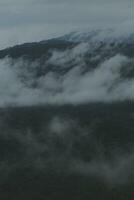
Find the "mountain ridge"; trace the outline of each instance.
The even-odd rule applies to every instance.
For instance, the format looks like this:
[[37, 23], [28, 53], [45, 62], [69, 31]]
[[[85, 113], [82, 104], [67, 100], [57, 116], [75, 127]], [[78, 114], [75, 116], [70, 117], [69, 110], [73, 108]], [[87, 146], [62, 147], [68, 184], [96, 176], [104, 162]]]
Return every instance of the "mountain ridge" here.
[[102, 30], [100, 29], [96, 29], [98, 30], [83, 32], [85, 31], [78, 31], [72, 32], [63, 36], [47, 40], [43, 40], [39, 42], [35, 42], [25, 43], [17, 45], [0, 50], [0, 59], [4, 58], [8, 56], [12, 58], [17, 58], [23, 56], [25, 56], [33, 59], [37, 59], [44, 55], [50, 51], [53, 50], [64, 51], [68, 49], [71, 49], [82, 43], [85, 43], [89, 45], [89, 50], [93, 49], [93, 53], [94, 51], [98, 52], [107, 51], [110, 53], [111, 50], [116, 52], [114, 53], [117, 53], [122, 54], [128, 56], [133, 56], [134, 54], [134, 34], [132, 31], [130, 34], [126, 34], [123, 36], [120, 32], [120, 34], [117, 32], [111, 29]]

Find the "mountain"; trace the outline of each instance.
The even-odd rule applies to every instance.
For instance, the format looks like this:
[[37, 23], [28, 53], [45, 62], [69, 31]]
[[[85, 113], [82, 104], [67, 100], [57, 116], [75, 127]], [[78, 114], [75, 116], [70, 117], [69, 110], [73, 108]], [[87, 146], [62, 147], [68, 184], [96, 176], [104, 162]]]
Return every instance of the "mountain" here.
[[57, 50], [62, 51], [67, 49], [70, 48], [70, 49], [81, 43], [87, 43], [91, 45], [89, 48], [93, 48], [92, 51], [95, 50], [101, 51], [105, 49], [106, 48], [108, 48], [114, 51], [118, 51], [115, 53], [120, 53], [131, 56], [130, 49], [127, 48], [133, 48], [134, 40], [134, 33], [124, 34], [124, 35], [115, 30], [111, 29], [98, 29], [100, 30], [88, 31], [86, 29], [86, 32], [82, 31], [73, 32], [71, 33], [58, 38], [47, 40], [42, 41], [34, 43], [27, 43], [8, 48], [0, 51], [0, 58], [3, 58], [8, 55], [14, 58], [19, 58], [17, 57], [26, 56], [32, 58], [39, 58], [47, 53], [48, 51], [56, 49]]
[[[12, 91], [10, 100], [19, 102], [15, 98], [19, 99], [21, 95], [25, 96], [25, 92], [34, 94], [37, 102], [39, 101], [38, 95], [40, 94], [43, 98], [40, 99], [40, 103], [51, 103], [58, 102], [59, 104], [70, 103], [76, 103], [76, 96], [78, 103], [96, 101], [125, 100], [131, 100], [134, 98], [131, 91], [132, 89], [134, 73], [134, 52], [133, 33], [123, 36], [114, 31], [109, 29], [107, 30], [99, 30], [84, 32], [77, 32], [71, 33], [62, 37], [35, 43], [28, 43], [8, 48], [0, 51], [0, 60], [2, 65], [6, 65], [7, 71], [2, 70], [1, 75], [1, 84], [3, 87], [0, 92], [6, 99], [9, 93], [5, 94], [3, 91], [6, 84], [2, 77], [11, 75], [10, 93]], [[27, 97], [26, 103], [30, 97]], [[17, 89], [15, 85], [19, 86]], [[50, 98], [54, 96], [57, 98]], [[18, 92], [22, 90], [22, 93]]]
[[86, 58], [90, 63], [90, 54], [95, 57], [97, 55], [101, 56], [103, 60], [114, 55], [119, 54], [127, 56], [132, 57], [134, 56], [134, 33], [124, 34], [124, 35], [112, 29], [101, 29], [103, 30], [98, 30], [83, 32], [84, 31], [73, 32], [71, 33], [58, 38], [43, 41], [34, 43], [27, 43], [8, 48], [1, 50], [0, 51], [0, 59], [4, 58], [7, 56], [12, 57], [10, 58], [16, 59], [22, 57], [31, 60], [41, 59], [45, 61], [47, 59], [52, 55], [52, 51], [56, 50], [60, 52], [63, 52], [67, 50], [71, 50], [80, 44], [87, 44], [86, 49], [86, 50], [82, 49], [84, 50], [84, 54], [87, 54]]
[[[133, 34], [128, 34], [127, 37], [120, 36], [109, 28], [108, 30], [99, 30], [84, 32], [79, 32], [71, 33], [62, 37], [35, 43], [28, 43], [8, 48], [0, 51], [0, 64], [4, 67], [1, 67], [1, 86], [0, 90], [1, 98], [0, 105], [7, 104], [26, 104], [50, 103], [55, 104], [55, 102], [60, 104], [69, 103], [88, 103], [93, 101], [100, 102], [106, 101], [107, 102], [111, 101], [130, 100], [134, 99], [131, 91], [132, 89], [134, 73], [134, 65], [133, 59], [134, 55]], [[10, 85], [9, 89], [7, 93], [4, 92], [7, 85]], [[9, 77], [7, 83], [5, 77]], [[31, 99], [31, 95], [35, 97]], [[39, 94], [42, 98], [38, 98]]]
[[100, 199], [107, 200], [134, 200], [134, 194], [134, 124], [134, 46], [133, 33], [123, 35], [117, 31], [110, 29], [79, 32], [74, 32], [58, 38], [43, 41], [35, 43], [28, 43], [7, 48], [0, 51], [0, 196], [2, 200], [14, 199], [43, 200], [88, 200], [86, 199], [96, 200]]

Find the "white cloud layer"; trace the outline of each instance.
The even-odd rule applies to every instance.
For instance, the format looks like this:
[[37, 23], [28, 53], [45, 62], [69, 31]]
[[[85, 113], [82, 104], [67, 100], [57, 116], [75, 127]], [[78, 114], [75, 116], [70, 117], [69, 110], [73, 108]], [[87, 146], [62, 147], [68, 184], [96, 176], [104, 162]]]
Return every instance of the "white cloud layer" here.
[[[27, 105], [50, 104], [56, 104], [60, 105], [67, 104], [82, 104], [92, 102], [108, 102], [128, 100], [134, 100], [134, 78], [121, 78], [121, 73], [120, 73], [122, 66], [127, 66], [134, 61], [133, 60], [121, 55], [117, 55], [106, 60], [98, 67], [85, 73], [82, 73], [84, 68], [83, 55], [84, 53], [83, 48], [86, 49], [87, 48], [86, 44], [81, 44], [69, 51], [59, 52], [53, 52], [53, 54], [47, 62], [56, 65], [57, 63], [58, 70], [70, 67], [69, 63], [73, 60], [75, 60], [74, 67], [63, 75], [59, 75], [54, 72], [50, 71], [45, 75], [39, 77], [35, 77], [36, 71], [39, 67], [37, 62], [30, 64], [22, 60], [18, 60], [12, 67], [11, 64], [10, 59], [0, 60], [0, 106], [13, 105]], [[37, 87], [33, 87], [34, 84]], [[93, 59], [97, 59], [96, 57]], [[45, 65], [44, 68], [45, 71]]]

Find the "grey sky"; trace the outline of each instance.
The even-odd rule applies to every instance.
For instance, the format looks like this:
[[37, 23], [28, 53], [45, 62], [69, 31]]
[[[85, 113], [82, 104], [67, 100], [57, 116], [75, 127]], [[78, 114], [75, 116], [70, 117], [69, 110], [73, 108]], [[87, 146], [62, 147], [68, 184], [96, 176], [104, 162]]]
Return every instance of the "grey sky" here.
[[134, 0], [0, 0], [0, 48], [3, 48], [7, 46], [29, 41], [38, 41], [40, 40], [58, 36], [76, 29], [82, 28], [99, 27], [103, 27], [131, 23], [133, 26], [134, 16]]

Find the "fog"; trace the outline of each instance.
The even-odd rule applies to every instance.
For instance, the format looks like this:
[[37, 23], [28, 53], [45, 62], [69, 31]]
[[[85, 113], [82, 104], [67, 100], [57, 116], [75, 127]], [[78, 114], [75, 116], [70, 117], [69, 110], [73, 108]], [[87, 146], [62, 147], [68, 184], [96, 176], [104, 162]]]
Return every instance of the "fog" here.
[[[10, 58], [5, 59], [0, 61], [0, 105], [1, 107], [9, 105], [17, 106], [22, 105], [31, 105], [48, 104], [52, 105], [77, 104], [81, 104], [93, 102], [109, 102], [129, 100], [134, 100], [133, 90], [134, 88], [134, 78], [126, 78], [121, 76], [121, 71], [123, 66], [129, 67], [130, 64], [133, 63], [133, 59], [131, 59], [121, 55], [116, 55], [101, 62], [97, 68], [92, 68], [92, 66], [89, 67], [88, 71], [84, 72], [85, 68], [84, 56], [88, 48], [90, 49], [90, 45], [83, 43], [70, 50], [68, 50], [61, 52], [56, 51], [52, 52], [52, 55], [43, 67], [44, 71], [47, 66], [52, 65], [56, 65], [58, 73], [51, 70], [46, 74], [37, 77], [36, 74], [39, 66], [39, 62], [33, 62], [31, 63], [25, 60], [21, 59], [14, 61]], [[94, 60], [100, 59], [99, 56], [94, 55], [91, 59]], [[67, 70], [65, 74], [60, 74], [60, 70], [64, 70], [63, 69]], [[70, 69], [69, 69], [72, 64], [74, 66]]]
[[[49, 170], [53, 170], [55, 173], [59, 173], [72, 174], [72, 173], [84, 176], [89, 178], [93, 177], [98, 179], [110, 187], [116, 187], [128, 184], [133, 182], [134, 175], [133, 171], [134, 163], [134, 151], [121, 153], [118, 148], [113, 150], [112, 156], [107, 160], [105, 156], [105, 150], [103, 144], [100, 145], [100, 143], [93, 133], [95, 131], [92, 126], [88, 127], [82, 127], [76, 120], [67, 118], [62, 118], [57, 116], [48, 121], [48, 123], [44, 125], [44, 130], [38, 132], [38, 135], [29, 129], [19, 130], [9, 130], [7, 129], [0, 133], [1, 140], [4, 142], [8, 141], [7, 147], [0, 147], [3, 148], [9, 148], [13, 142], [16, 149], [10, 149], [9, 156], [7, 153], [8, 163], [5, 158], [5, 157], [1, 155], [0, 166], [1, 183], [7, 179], [7, 175], [11, 175], [14, 171], [19, 170], [23, 167], [28, 168], [30, 167], [30, 170], [37, 170], [41, 173], [46, 172]], [[81, 146], [82, 142], [85, 146], [85, 141], [88, 141], [88, 151], [83, 149], [85, 148]], [[89, 156], [89, 160], [84, 161], [85, 154]], [[15, 160], [12, 160], [12, 155], [16, 155]]]

